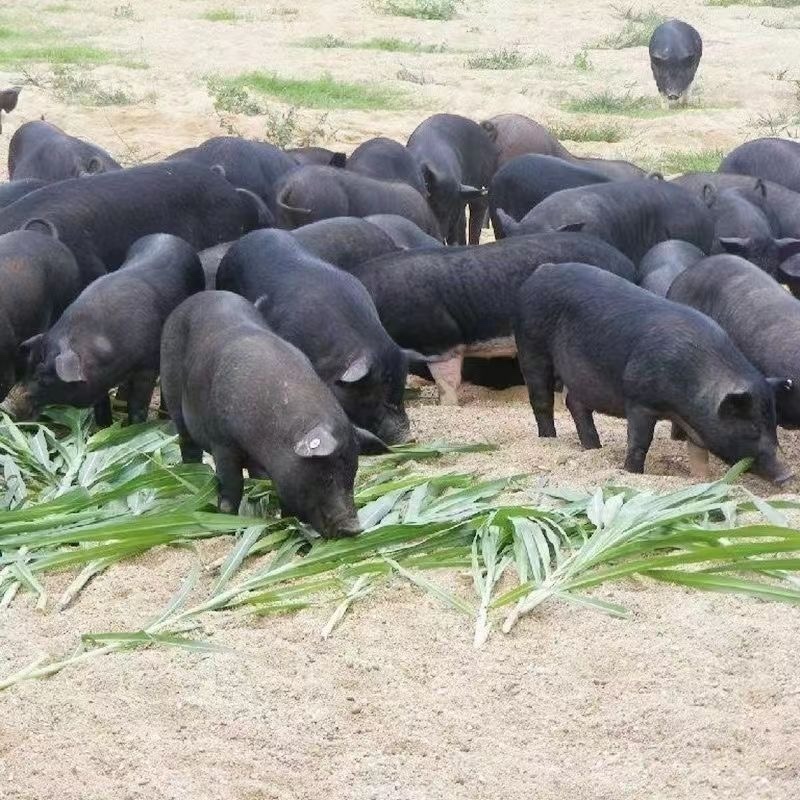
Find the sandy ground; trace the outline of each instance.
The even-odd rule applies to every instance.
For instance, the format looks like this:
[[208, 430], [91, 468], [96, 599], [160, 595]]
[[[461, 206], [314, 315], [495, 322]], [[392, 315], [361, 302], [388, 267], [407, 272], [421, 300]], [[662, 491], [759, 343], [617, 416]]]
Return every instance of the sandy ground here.
[[[318, 636], [329, 612], [312, 610], [282, 619], [253, 620], [217, 614], [204, 621], [207, 635], [243, 654], [206, 656], [156, 651], [105, 657], [45, 681], [23, 684], [0, 696], [0, 798], [83, 800], [151, 798], [246, 800], [421, 800], [473, 798], [793, 798], [800, 792], [800, 694], [794, 668], [800, 613], [791, 607], [628, 582], [600, 594], [631, 609], [630, 620], [616, 620], [571, 606], [549, 605], [476, 653], [469, 622], [399, 581], [359, 604], [330, 641]], [[205, 22], [200, 14], [221, 4], [191, 0], [131, 3], [136, 20], [114, 18], [112, 2], [3, 3], [0, 24], [46, 24], [68, 40], [85, 40], [147, 64], [147, 70], [102, 65], [89, 73], [105, 86], [121, 85], [140, 98], [155, 91], [155, 103], [98, 109], [56, 100], [48, 90], [29, 86], [0, 138], [0, 162], [16, 125], [43, 114], [72, 133], [94, 139], [125, 160], [170, 152], [221, 132], [201, 76], [263, 68], [300, 78], [328, 71], [340, 79], [381, 81], [409, 93], [405, 111], [329, 113], [327, 142], [345, 149], [376, 133], [404, 139], [422, 117], [444, 109], [478, 118], [515, 110], [548, 121], [574, 121], [559, 108], [563, 99], [598, 90], [654, 94], [644, 49], [589, 52], [594, 69], [583, 73], [566, 66], [583, 45], [623, 26], [608, 3], [471, 1], [451, 23], [376, 16], [361, 2], [288, 1], [236, 5], [245, 20], [234, 24]], [[729, 147], [760, 132], [752, 123], [759, 115], [786, 111], [795, 90], [797, 31], [763, 27], [762, 20], [799, 20], [799, 12], [677, 3], [668, 9], [698, 26], [707, 44], [695, 102], [706, 107], [649, 119], [619, 119], [627, 136], [616, 145], [574, 144], [575, 151], [648, 160], [669, 151]], [[624, 424], [598, 419], [604, 450], [582, 453], [569, 417], [558, 415], [560, 439], [540, 443], [522, 390], [497, 393], [467, 388], [457, 410], [424, 403], [411, 409], [419, 440], [490, 441], [501, 451], [446, 460], [440, 466], [496, 474], [549, 474], [552, 483], [587, 486], [613, 481], [668, 490], [689, 482], [684, 452], [660, 425], [644, 477], [623, 474]], [[63, 655], [87, 631], [134, 629], [164, 605], [190, 567], [190, 555], [169, 549], [117, 567], [91, 584], [68, 611], [37, 613], [25, 596], [0, 618], [0, 676], [46, 654]], [[327, 34], [349, 39], [397, 36], [466, 51], [487, 51], [502, 46], [547, 53], [556, 66], [503, 72], [464, 70], [465, 53], [424, 55], [290, 47], [302, 37]], [[800, 465], [800, 436], [781, 437], [787, 460]], [[264, 120], [241, 117], [235, 124], [248, 135], [263, 135]], [[401, 67], [426, 75], [430, 83], [420, 86], [395, 79]], [[454, 589], [470, 590], [462, 575], [440, 576]], [[54, 595], [69, 582], [67, 575], [47, 580]], [[202, 549], [208, 560], [224, 553], [218, 542]], [[770, 487], [747, 477], [746, 486], [768, 496]], [[18, 82], [20, 71], [0, 72], [0, 84]], [[302, 124], [312, 126], [321, 112], [303, 111]]]

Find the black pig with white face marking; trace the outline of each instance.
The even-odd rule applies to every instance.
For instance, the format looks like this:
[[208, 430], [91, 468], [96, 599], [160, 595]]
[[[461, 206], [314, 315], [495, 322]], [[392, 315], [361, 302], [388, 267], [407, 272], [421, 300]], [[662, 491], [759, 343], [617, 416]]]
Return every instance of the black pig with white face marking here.
[[653, 33], [649, 45], [651, 67], [659, 92], [670, 103], [681, 101], [685, 104], [689, 89], [694, 79], [702, 54], [702, 38], [696, 29], [681, 20], [673, 19], [658, 26]]
[[185, 462], [200, 461], [203, 449], [213, 455], [219, 486], [219, 510], [236, 513], [243, 493], [243, 469], [247, 468], [251, 475], [268, 475], [274, 483], [283, 511], [305, 521], [326, 537], [352, 536], [360, 531], [353, 495], [358, 454], [386, 452], [386, 447], [376, 437], [351, 425], [337, 400], [317, 375], [308, 359], [296, 348], [272, 332], [257, 309], [242, 297], [225, 291], [207, 291], [191, 297], [175, 310], [164, 327], [161, 352], [162, 388], [170, 415], [178, 430], [183, 458]]
[[24, 345], [28, 355], [28, 376], [26, 387], [35, 409], [55, 403], [85, 407], [94, 406], [98, 424], [105, 425], [112, 423], [108, 390], [126, 384], [128, 413], [131, 423], [145, 421], [158, 372], [161, 332], [166, 318], [177, 305], [190, 295], [204, 289], [204, 277], [198, 256], [192, 247], [180, 238], [166, 234], [154, 234], [140, 239], [131, 247], [125, 262], [119, 270], [94, 281], [66, 309], [56, 324], [45, 333], [29, 339]]

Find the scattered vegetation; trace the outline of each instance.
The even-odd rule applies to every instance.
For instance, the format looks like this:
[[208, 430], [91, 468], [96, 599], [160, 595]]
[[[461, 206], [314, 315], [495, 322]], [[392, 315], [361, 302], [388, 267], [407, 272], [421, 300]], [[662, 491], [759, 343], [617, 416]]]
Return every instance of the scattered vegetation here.
[[636, 96], [629, 93], [622, 95], [616, 95], [607, 90], [599, 93], [569, 100], [563, 104], [564, 110], [572, 112], [603, 114], [613, 114], [638, 117], [655, 116], [670, 113], [663, 109], [655, 98], [644, 96]]
[[793, 138], [800, 138], [800, 111], [782, 111], [784, 112], [762, 113], [750, 121], [750, 125], [754, 128], [762, 135], [777, 137], [786, 136]]
[[[627, 617], [627, 609], [598, 595], [597, 587], [634, 576], [696, 589], [737, 593], [800, 605], [800, 588], [792, 573], [800, 569], [800, 531], [789, 528], [780, 508], [798, 508], [792, 500], [769, 503], [731, 485], [747, 465], [737, 465], [722, 480], [663, 494], [617, 487], [586, 491], [541, 489], [509, 506], [499, 499], [503, 493], [525, 488], [525, 475], [489, 481], [451, 471], [436, 475], [415, 473], [410, 462], [449, 453], [492, 448], [407, 445], [360, 466], [355, 495], [364, 532], [353, 539], [321, 541], [295, 519], [278, 517], [276, 496], [269, 481], [248, 481], [242, 517], [214, 511], [216, 488], [211, 468], [202, 464], [181, 465], [175, 438], [161, 422], [90, 432], [88, 411], [51, 409], [48, 424], [15, 425], [8, 417], [0, 417], [0, 465], [4, 479], [0, 507], [0, 608], [7, 608], [21, 592], [35, 596], [37, 609], [69, 607], [93, 578], [128, 559], [162, 546], [191, 547], [196, 540], [229, 537], [228, 555], [211, 565], [195, 564], [166, 608], [136, 630], [86, 632], [76, 651], [50, 662], [39, 661], [0, 681], [0, 689], [111, 653], [151, 646], [179, 647], [198, 652], [226, 651], [222, 645], [198, 634], [204, 616], [225, 609], [262, 616], [315, 607], [331, 610], [320, 635], [327, 638], [341, 625], [352, 605], [398, 580], [406, 581], [471, 622], [475, 647], [485, 645], [495, 630], [510, 631], [521, 617], [548, 603], [563, 601], [617, 617]], [[451, 592], [435, 581], [434, 569], [469, 574], [474, 591]], [[75, 577], [60, 595], [50, 598], [42, 579], [51, 573], [71, 571]], [[202, 571], [213, 572], [213, 584], [197, 598]]]
[[621, 30], [614, 34], [610, 34], [591, 46], [597, 49], [622, 49], [641, 46], [647, 46], [655, 28], [668, 19], [654, 9], [639, 11], [629, 8], [629, 9], [616, 9], [616, 15], [626, 21]]
[[425, 72], [421, 70], [417, 72], [409, 69], [405, 67], [401, 67], [396, 74], [397, 79], [403, 81], [413, 83], [419, 85], [437, 84], [438, 82], [430, 77]]
[[742, 6], [757, 7], [792, 8], [800, 6], [800, 0], [706, 0], [705, 5], [716, 7]]
[[316, 37], [311, 37], [298, 42], [299, 46], [317, 49], [345, 49], [375, 50], [389, 52], [420, 53], [443, 53], [448, 51], [446, 44], [424, 44], [414, 41], [391, 37], [379, 37], [357, 42], [351, 42], [332, 35]]
[[114, 6], [112, 10], [112, 16], [116, 19], [121, 19], [133, 21], [142, 21], [142, 18], [137, 16], [131, 3], [126, 3], [118, 6]]
[[574, 55], [572, 64], [575, 69], [586, 72], [593, 70], [593, 65], [589, 58], [588, 53], [585, 49], [578, 52]]
[[250, 95], [246, 89], [231, 83], [218, 76], [209, 76], [207, 80], [207, 86], [214, 102], [214, 107], [217, 112], [240, 114], [247, 116], [258, 116], [266, 113], [266, 107]]
[[651, 167], [665, 175], [682, 174], [688, 172], [715, 172], [718, 168], [725, 155], [726, 150], [715, 148], [696, 151], [669, 151], [652, 160]]
[[774, 29], [785, 30], [800, 29], [800, 19], [794, 20], [782, 19], [769, 20], [765, 19], [761, 21], [761, 26]]
[[294, 106], [284, 111], [267, 109], [264, 133], [265, 140], [281, 148], [296, 147], [308, 147], [328, 142], [335, 136], [335, 131], [331, 129], [328, 123], [328, 111], [312, 121], [304, 120], [299, 109]]
[[55, 4], [44, 7], [43, 11], [50, 13], [63, 13], [68, 12], [74, 10], [72, 6], [66, 3], [60, 4]]
[[248, 91], [274, 97], [288, 104], [304, 107], [330, 109], [352, 109], [369, 110], [401, 108], [405, 105], [403, 95], [395, 89], [376, 85], [336, 81], [329, 73], [314, 79], [284, 78], [273, 73], [261, 72], [251, 72], [232, 77], [214, 79], [218, 90], [227, 96], [241, 98], [244, 103]]
[[518, 69], [529, 66], [545, 66], [551, 64], [551, 59], [545, 54], [538, 53], [530, 56], [525, 56], [517, 51], [503, 48], [489, 53], [476, 55], [467, 59], [465, 66], [471, 69], [504, 70]]
[[76, 67], [65, 65], [55, 65], [51, 72], [39, 73], [23, 68], [22, 73], [26, 83], [47, 89], [61, 102], [98, 107], [144, 104], [155, 104], [157, 97], [156, 91], [151, 91], [142, 96], [133, 95], [128, 89], [118, 85], [106, 85], [101, 83], [90, 74]]
[[548, 129], [557, 140], [562, 141], [585, 142], [600, 142], [615, 143], [621, 141], [624, 137], [622, 129], [617, 125], [610, 123], [556, 123], [547, 125]]
[[235, 22], [239, 19], [235, 9], [222, 8], [205, 12], [201, 18], [207, 21], [214, 22]]
[[370, 7], [377, 13], [394, 16], [410, 17], [420, 19], [445, 21], [453, 19], [456, 15], [458, 2], [454, 0], [371, 0]]

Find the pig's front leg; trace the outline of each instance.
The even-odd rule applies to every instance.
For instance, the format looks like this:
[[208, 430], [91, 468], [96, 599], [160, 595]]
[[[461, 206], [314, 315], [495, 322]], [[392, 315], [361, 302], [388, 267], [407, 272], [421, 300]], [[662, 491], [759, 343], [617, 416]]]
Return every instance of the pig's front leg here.
[[428, 365], [432, 376], [439, 390], [441, 405], [458, 406], [458, 392], [461, 382], [463, 355], [459, 353], [446, 361], [433, 362]]
[[149, 408], [157, 378], [157, 373], [152, 370], [144, 370], [133, 373], [127, 384], [127, 405], [129, 424], [141, 423], [147, 420]]
[[98, 427], [102, 428], [111, 426], [113, 421], [110, 398], [106, 392], [105, 397], [99, 401], [93, 406], [95, 421]]
[[687, 452], [689, 463], [690, 473], [693, 477], [704, 480], [710, 480], [709, 454], [707, 450], [687, 439]]

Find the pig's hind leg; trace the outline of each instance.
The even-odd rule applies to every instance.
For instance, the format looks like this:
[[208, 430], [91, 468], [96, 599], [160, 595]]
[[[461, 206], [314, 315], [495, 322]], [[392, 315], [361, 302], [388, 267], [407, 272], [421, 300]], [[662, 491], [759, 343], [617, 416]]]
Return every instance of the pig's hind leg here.
[[602, 446], [594, 423], [592, 410], [576, 399], [573, 392], [569, 391], [569, 387], [567, 387], [566, 405], [574, 421], [581, 445], [585, 449], [598, 449]]
[[557, 436], [554, 421], [554, 397], [555, 377], [554, 366], [549, 357], [540, 353], [524, 353], [520, 351], [518, 356], [521, 370], [527, 386], [530, 404], [533, 410], [537, 425], [539, 438], [551, 438]]
[[95, 421], [98, 427], [102, 428], [112, 426], [113, 420], [110, 398], [106, 392], [105, 397], [93, 405]]
[[239, 452], [233, 448], [221, 446], [216, 446], [211, 448], [215, 466], [215, 470], [219, 485], [218, 498], [218, 505], [220, 512], [237, 514], [242, 499], [243, 491], [243, 474], [244, 460]]
[[653, 439], [655, 426], [659, 418], [651, 411], [639, 405], [630, 404], [626, 406], [627, 430], [627, 450], [624, 468], [628, 471], [634, 473], [643, 473], [646, 456]]

